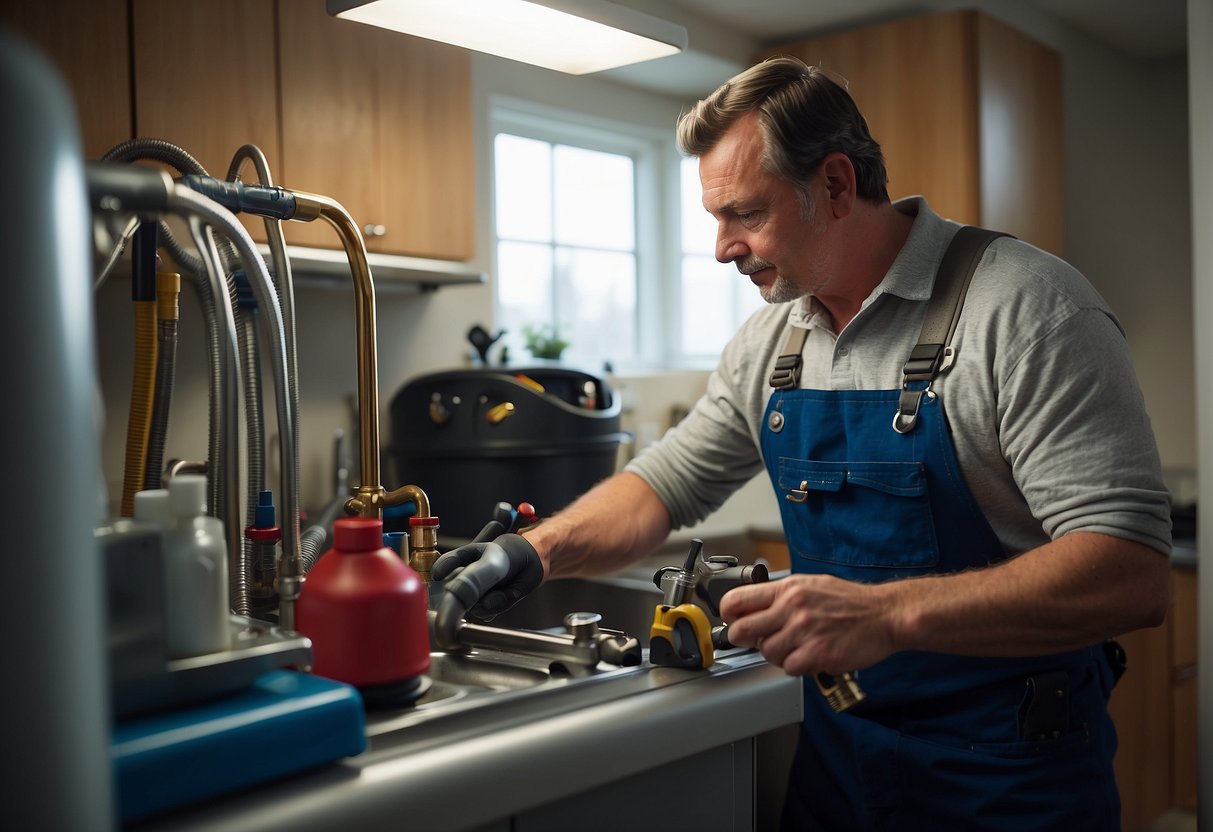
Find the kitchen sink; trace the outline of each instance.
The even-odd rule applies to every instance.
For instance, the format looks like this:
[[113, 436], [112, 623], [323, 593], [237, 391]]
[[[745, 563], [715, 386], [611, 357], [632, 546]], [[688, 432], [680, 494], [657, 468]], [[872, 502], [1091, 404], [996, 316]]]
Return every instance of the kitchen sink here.
[[630, 577], [604, 577], [595, 579], [563, 578], [548, 581], [507, 611], [490, 621], [491, 626], [564, 632], [563, 620], [569, 612], [594, 612], [602, 616], [600, 624], [601, 629], [620, 630], [638, 639], [643, 647], [647, 647], [655, 609], [662, 601], [662, 593], [651, 581]]
[[428, 675], [438, 688], [446, 687], [453, 688], [457, 687], [470, 688], [486, 691], [505, 691], [531, 687], [548, 681], [551, 674], [545, 663], [539, 660], [532, 662], [522, 656], [501, 654], [491, 651], [463, 654], [435, 652], [431, 654], [431, 667]]
[[598, 613], [600, 630], [620, 631], [638, 640], [646, 655], [640, 666], [620, 667], [602, 661], [591, 667], [571, 665], [548, 656], [523, 654], [507, 648], [498, 649], [479, 646], [450, 654], [435, 648], [431, 654], [430, 689], [413, 705], [401, 710], [368, 712], [368, 732], [373, 748], [384, 748], [402, 742], [440, 741], [446, 731], [475, 731], [487, 720], [511, 720], [510, 714], [523, 714], [531, 720], [536, 712], [550, 714], [693, 679], [695, 675], [667, 668], [654, 669], [647, 662], [647, 648], [655, 610], [664, 598], [650, 577], [659, 565], [669, 565], [669, 559], [658, 558], [662, 563], [644, 561], [626, 572], [594, 578], [561, 578], [548, 581], [509, 610], [487, 623], [487, 627], [565, 635], [565, 617], [574, 612]]

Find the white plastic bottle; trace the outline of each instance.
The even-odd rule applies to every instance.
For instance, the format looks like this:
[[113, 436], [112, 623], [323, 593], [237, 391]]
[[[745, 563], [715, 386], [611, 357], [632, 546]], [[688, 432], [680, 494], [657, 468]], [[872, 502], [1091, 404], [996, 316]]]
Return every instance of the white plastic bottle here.
[[181, 658], [223, 651], [230, 648], [227, 551], [221, 521], [206, 514], [206, 477], [187, 474], [175, 477], [170, 481], [168, 491], [145, 491], [136, 495], [135, 514], [137, 519], [160, 523], [164, 531], [164, 583], [166, 630], [166, 649], [169, 658]]

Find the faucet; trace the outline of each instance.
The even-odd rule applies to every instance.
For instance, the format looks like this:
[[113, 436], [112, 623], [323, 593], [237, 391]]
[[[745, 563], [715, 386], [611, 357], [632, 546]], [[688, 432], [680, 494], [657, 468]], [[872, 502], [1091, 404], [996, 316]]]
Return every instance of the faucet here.
[[[412, 501], [416, 508], [414, 519], [431, 518], [429, 498], [419, 486], [409, 484], [389, 492], [381, 485], [375, 292], [364, 241], [360, 229], [343, 206], [328, 197], [297, 191], [289, 191], [295, 202], [294, 220], [307, 221], [322, 218], [332, 225], [341, 240], [353, 276], [356, 310], [355, 325], [360, 443], [360, 484], [355, 495], [345, 503], [346, 513], [352, 516], [381, 519], [384, 508]], [[419, 529], [415, 548], [421, 554], [434, 553], [429, 562], [436, 558], [436, 524], [412, 524], [412, 528]], [[428, 563], [425, 569], [428, 583]]]
[[[416, 509], [411, 525], [419, 529], [417, 557], [430, 562], [436, 557], [436, 521], [418, 524], [413, 521], [431, 518], [429, 499], [419, 486], [409, 484], [388, 493], [381, 483], [375, 293], [364, 241], [360, 230], [344, 206], [329, 197], [272, 186], [228, 182], [198, 175], [181, 177], [182, 183], [232, 210], [304, 222], [322, 218], [335, 229], [344, 249], [353, 278], [356, 308], [355, 325], [360, 442], [360, 482], [356, 494], [345, 503], [346, 514], [357, 517], [381, 519], [384, 508], [412, 500]], [[304, 580], [302, 558], [285, 556], [278, 575], [279, 602], [285, 607], [292, 607]]]

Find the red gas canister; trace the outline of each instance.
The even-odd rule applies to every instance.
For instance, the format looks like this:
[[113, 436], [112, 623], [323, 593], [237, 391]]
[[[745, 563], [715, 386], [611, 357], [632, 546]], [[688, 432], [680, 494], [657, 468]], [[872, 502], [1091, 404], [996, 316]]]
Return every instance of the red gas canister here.
[[368, 706], [401, 706], [420, 696], [428, 686], [430, 661], [426, 593], [418, 574], [382, 543], [382, 520], [372, 518], [342, 518], [334, 522], [334, 546], [310, 569], [297, 604], [297, 627], [313, 644], [313, 673], [359, 687]]

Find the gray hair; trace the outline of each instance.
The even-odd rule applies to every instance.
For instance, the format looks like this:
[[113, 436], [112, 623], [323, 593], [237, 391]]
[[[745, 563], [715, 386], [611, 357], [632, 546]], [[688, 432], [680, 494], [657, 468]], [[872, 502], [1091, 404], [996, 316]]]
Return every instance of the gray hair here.
[[888, 202], [887, 173], [879, 144], [871, 136], [866, 122], [846, 89], [822, 68], [810, 66], [793, 57], [772, 57], [740, 73], [681, 116], [676, 130], [679, 149], [688, 156], [700, 156], [712, 149], [731, 126], [746, 113], [757, 111], [764, 142], [763, 169], [793, 184], [807, 197], [805, 182], [829, 153], [840, 152], [849, 157], [856, 174], [858, 197], [871, 201]]

